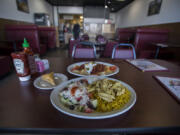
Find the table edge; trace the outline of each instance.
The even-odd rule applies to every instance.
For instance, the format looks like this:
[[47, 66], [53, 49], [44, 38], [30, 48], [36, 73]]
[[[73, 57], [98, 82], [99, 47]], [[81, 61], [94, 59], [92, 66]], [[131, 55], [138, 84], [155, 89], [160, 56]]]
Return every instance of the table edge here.
[[180, 133], [180, 125], [179, 127], [173, 126], [175, 127], [148, 127], [138, 128], [140, 127], [134, 128], [99, 128], [101, 129], [95, 128], [83, 128], [85, 129], [77, 128], [1, 128], [0, 126], [0, 133], [28, 133], [49, 134], [66, 133], [80, 134], [89, 133], [131, 133], [135, 134], [148, 133]]

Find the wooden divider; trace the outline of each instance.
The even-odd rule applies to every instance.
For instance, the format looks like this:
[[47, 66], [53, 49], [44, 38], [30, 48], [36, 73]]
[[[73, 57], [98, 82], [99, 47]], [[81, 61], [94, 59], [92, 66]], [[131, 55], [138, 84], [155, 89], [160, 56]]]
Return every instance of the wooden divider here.
[[169, 42], [172, 43], [179, 44], [180, 46], [180, 22], [176, 23], [170, 23], [164, 24], [150, 25], [144, 26], [130, 27], [133, 28], [137, 28], [135, 29], [140, 28], [153, 28], [168, 29], [169, 31]]

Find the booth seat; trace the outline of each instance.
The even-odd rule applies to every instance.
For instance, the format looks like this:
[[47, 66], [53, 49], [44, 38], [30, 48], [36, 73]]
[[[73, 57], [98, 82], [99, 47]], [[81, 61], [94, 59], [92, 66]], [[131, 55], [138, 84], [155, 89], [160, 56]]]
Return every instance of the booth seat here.
[[10, 56], [10, 54], [16, 50], [18, 50], [20, 49], [16, 47], [16, 44], [18, 44], [18, 42], [12, 41], [14, 42], [5, 40], [0, 40], [0, 56], [5, 55]]
[[6, 25], [5, 29], [6, 39], [10, 41], [22, 40], [22, 42], [24, 38], [26, 38], [30, 45], [34, 53], [38, 53], [38, 54], [42, 55], [46, 53], [47, 46], [45, 44], [41, 44], [40, 41], [38, 33], [38, 27], [35, 25]]
[[168, 40], [168, 35], [169, 31], [165, 29], [161, 29], [145, 28], [139, 28], [138, 30], [137, 28], [136, 34], [135, 41], [134, 43], [136, 51], [137, 57], [138, 58], [154, 58], [155, 56], [156, 51], [157, 47], [154, 45], [151, 44], [156, 43], [166, 43]]
[[55, 27], [38, 27], [39, 37], [41, 42], [47, 45], [47, 47], [51, 49], [56, 47], [56, 31]]
[[0, 73], [0, 79], [10, 72], [12, 69], [12, 64], [13, 66], [12, 60], [10, 55], [13, 51], [14, 53], [14, 51], [16, 44], [17, 43], [13, 42], [3, 40], [3, 42], [1, 39], [0, 44], [0, 70], [1, 68]]
[[12, 70], [12, 61], [10, 56], [0, 56], [0, 68], [1, 66], [0, 74], [0, 78], [3, 77], [7, 74]]
[[113, 49], [114, 46], [118, 44], [118, 42], [112, 41], [108, 41], [105, 47], [104, 54], [103, 53], [104, 57], [109, 58], [111, 58]]
[[118, 33], [117, 38], [118, 42], [121, 43], [133, 43], [134, 42], [134, 38], [135, 36], [136, 30], [131, 28], [118, 28], [117, 31], [117, 35]]

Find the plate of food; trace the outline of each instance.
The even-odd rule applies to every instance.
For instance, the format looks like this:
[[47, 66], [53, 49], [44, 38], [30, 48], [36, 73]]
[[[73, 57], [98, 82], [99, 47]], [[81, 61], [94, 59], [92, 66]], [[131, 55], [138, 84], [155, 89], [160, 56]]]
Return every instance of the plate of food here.
[[61, 84], [61, 83], [66, 81], [68, 80], [67, 76], [63, 75], [65, 74], [50, 72], [52, 73], [48, 73], [41, 76], [34, 80], [34, 83], [33, 83], [36, 88], [45, 90], [49, 90], [54, 88]]
[[67, 81], [63, 83], [57, 87], [51, 92], [50, 99], [53, 106], [59, 111], [70, 116], [86, 119], [101, 119], [114, 117], [122, 114], [126, 112], [130, 109], [132, 108], [136, 101], [136, 94], [133, 88], [127, 84], [119, 80], [102, 76], [84, 76], [86, 77], [81, 77]]
[[118, 73], [120, 68], [115, 65], [109, 63], [94, 61], [86, 61], [88, 62], [83, 62], [75, 63], [71, 65], [68, 66], [67, 71], [72, 74], [78, 76], [97, 75], [100, 76], [111, 76]]

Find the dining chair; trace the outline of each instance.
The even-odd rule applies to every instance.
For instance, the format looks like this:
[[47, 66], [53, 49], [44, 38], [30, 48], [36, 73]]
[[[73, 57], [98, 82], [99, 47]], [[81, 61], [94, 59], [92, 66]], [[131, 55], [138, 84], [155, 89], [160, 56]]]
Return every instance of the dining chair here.
[[[135, 49], [133, 45], [128, 43], [122, 43], [115, 45], [113, 48], [112, 55], [112, 59], [136, 59], [136, 54]], [[124, 47], [130, 47], [133, 49], [125, 49]], [[117, 48], [119, 47], [123, 47], [124, 48]]]
[[[87, 41], [82, 42], [78, 43], [73, 46], [72, 57], [73, 58], [96, 58], [96, 48], [94, 44], [94, 43]], [[81, 47], [78, 47], [79, 46]]]
[[75, 44], [79, 44], [80, 41], [78, 40], [71, 40], [70, 38], [69, 42], [68, 51], [68, 56], [71, 57], [72, 57], [73, 48]]
[[96, 41], [100, 43], [106, 43], [107, 41], [107, 39], [102, 35], [100, 34], [96, 36]]
[[83, 41], [81, 42], [85, 41], [89, 41], [89, 35], [88, 34], [84, 34], [80, 37], [80, 41]]

